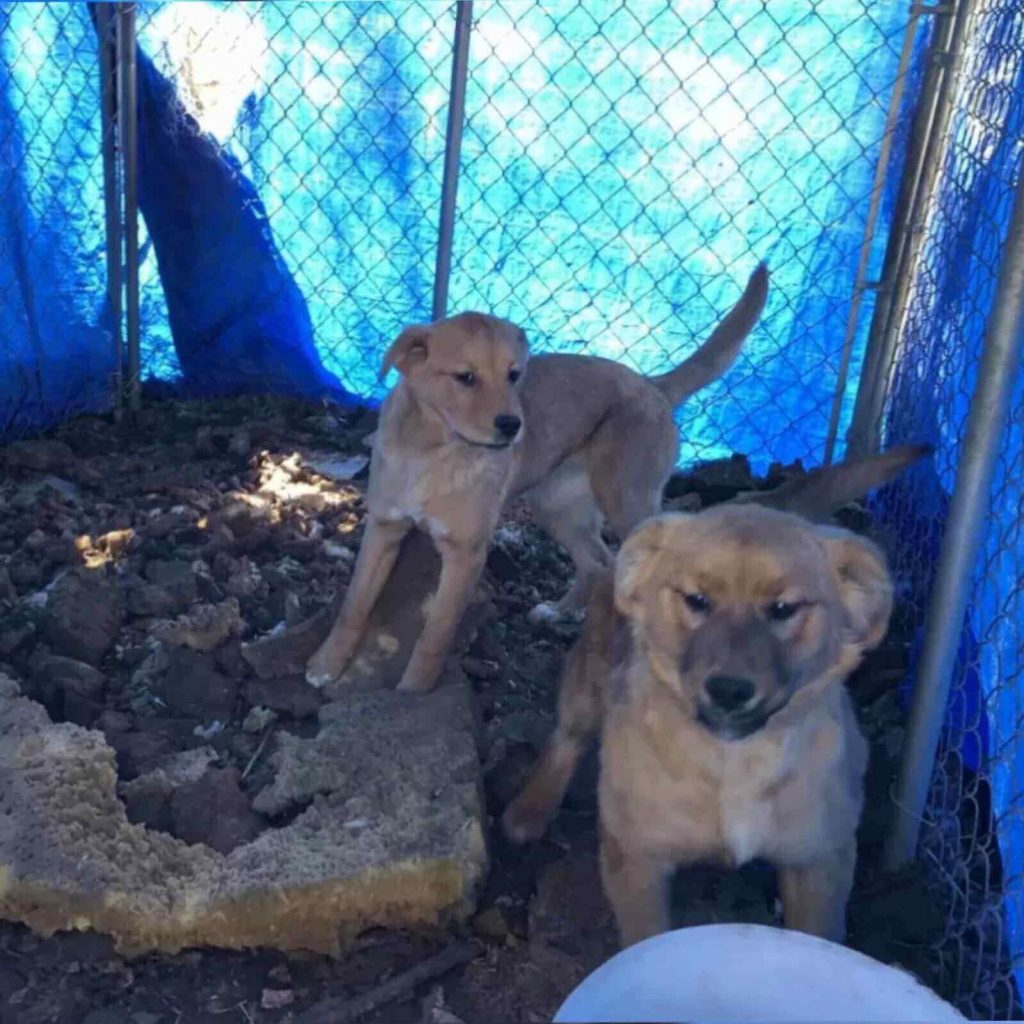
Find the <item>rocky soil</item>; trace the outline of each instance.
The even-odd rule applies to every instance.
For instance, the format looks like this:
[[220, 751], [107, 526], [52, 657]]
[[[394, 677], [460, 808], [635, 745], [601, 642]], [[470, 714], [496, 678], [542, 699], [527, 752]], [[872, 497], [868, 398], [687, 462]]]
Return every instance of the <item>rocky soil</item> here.
[[[157, 404], [121, 426], [102, 418], [79, 419], [48, 437], [0, 448], [0, 668], [54, 719], [101, 731], [116, 753], [119, 787], [130, 820], [224, 853], [283, 823], [279, 805], [263, 796], [275, 783], [275, 751], [315, 735], [322, 695], [307, 686], [291, 664], [261, 660], [259, 641], [310, 620], [347, 584], [361, 534], [366, 464], [374, 416], [277, 401], [243, 400], [213, 404]], [[470, 927], [459, 930], [368, 931], [342, 957], [203, 949], [130, 960], [116, 954], [108, 938], [89, 932], [64, 932], [43, 940], [21, 925], [0, 923], [0, 1024], [186, 1024], [347, 1018], [329, 1000], [354, 1000], [391, 978], [401, 979], [384, 1005], [347, 1003], [353, 1019], [409, 1021], [547, 1021], [569, 990], [615, 948], [595, 865], [595, 759], [585, 765], [549, 838], [527, 849], [510, 849], [492, 825], [523, 781], [553, 721], [558, 670], [576, 627], [527, 622], [533, 604], [561, 596], [569, 577], [568, 559], [515, 507], [497, 532], [488, 562], [484, 604], [457, 655], [479, 704], [482, 775], [491, 823], [491, 869]], [[906, 662], [906, 638], [898, 629], [850, 683], [873, 754], [856, 892], [849, 911], [852, 945], [931, 979], [927, 945], [943, 925], [939, 905], [915, 872], [888, 878], [876, 866], [903, 724], [894, 691]], [[740, 872], [688, 871], [676, 880], [678, 923], [778, 921], [772, 870], [754, 864]], [[800, 466], [776, 467], [757, 480], [740, 456], [672, 478], [666, 506], [693, 509], [802, 473]], [[403, 987], [401, 973], [468, 938], [476, 944], [454, 969]], [[869, 527], [862, 509], [842, 513], [848, 525]]]

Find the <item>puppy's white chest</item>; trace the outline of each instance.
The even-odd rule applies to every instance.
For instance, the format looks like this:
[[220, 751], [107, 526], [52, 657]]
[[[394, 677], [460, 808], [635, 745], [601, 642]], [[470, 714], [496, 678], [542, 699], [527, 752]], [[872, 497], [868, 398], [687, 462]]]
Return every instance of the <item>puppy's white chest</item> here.
[[773, 846], [775, 809], [774, 802], [767, 793], [785, 777], [791, 756], [787, 747], [772, 746], [764, 748], [742, 744], [729, 744], [725, 751], [719, 795], [719, 812], [723, 845], [738, 866], [766, 853], [769, 846]]

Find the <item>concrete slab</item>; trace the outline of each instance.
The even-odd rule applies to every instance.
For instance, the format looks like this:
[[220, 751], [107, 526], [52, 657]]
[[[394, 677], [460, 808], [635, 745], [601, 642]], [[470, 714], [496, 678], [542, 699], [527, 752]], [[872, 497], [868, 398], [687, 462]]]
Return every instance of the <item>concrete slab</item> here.
[[278, 777], [257, 800], [265, 808], [299, 813], [286, 827], [269, 830], [226, 855], [129, 823], [117, 794], [114, 754], [101, 733], [49, 721], [43, 706], [0, 688], [0, 917], [23, 922], [44, 935], [67, 929], [92, 929], [112, 935], [121, 953], [175, 952], [187, 946], [262, 947], [335, 953], [368, 926], [411, 927], [469, 917], [487, 864], [471, 697], [466, 687], [455, 684], [419, 698], [393, 692], [351, 693], [321, 709], [321, 733], [310, 741], [282, 735]]

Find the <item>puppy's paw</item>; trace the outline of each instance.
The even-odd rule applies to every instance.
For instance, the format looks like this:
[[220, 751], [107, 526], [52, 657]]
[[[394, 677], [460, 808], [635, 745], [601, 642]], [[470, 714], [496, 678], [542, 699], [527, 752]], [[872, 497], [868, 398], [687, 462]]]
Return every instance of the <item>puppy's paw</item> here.
[[336, 677], [329, 673], [314, 671], [311, 667], [307, 667], [305, 677], [308, 684], [317, 689], [321, 689], [333, 682]]
[[409, 693], [427, 693], [431, 691], [436, 687], [437, 679], [426, 679], [417, 675], [412, 675], [404, 674], [396, 688], [399, 691]]
[[559, 602], [541, 602], [528, 612], [528, 620], [534, 624], [547, 623], [551, 624], [573, 622], [581, 622], [584, 617], [584, 610], [576, 607], [565, 607]]
[[317, 689], [322, 689], [340, 676], [342, 670], [336, 666], [336, 659], [330, 658], [321, 649], [312, 656], [307, 664], [305, 676], [307, 683]]
[[548, 825], [548, 815], [521, 798], [517, 798], [505, 811], [501, 820], [503, 832], [512, 843], [519, 845], [536, 841], [543, 837]]

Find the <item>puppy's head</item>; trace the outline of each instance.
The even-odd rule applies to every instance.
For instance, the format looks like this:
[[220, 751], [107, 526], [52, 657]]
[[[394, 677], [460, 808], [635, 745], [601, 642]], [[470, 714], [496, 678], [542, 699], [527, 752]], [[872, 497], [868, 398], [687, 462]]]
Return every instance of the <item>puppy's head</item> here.
[[711, 732], [725, 739], [740, 739], [757, 731], [802, 687], [827, 674], [844, 676], [856, 666], [864, 652], [879, 644], [887, 629], [892, 603], [892, 586], [883, 555], [872, 543], [842, 529], [814, 526], [796, 516], [755, 506], [724, 506], [693, 515], [663, 515], [647, 521], [627, 539], [616, 560], [615, 599], [618, 608], [629, 620], [637, 646], [656, 678], [670, 688], [688, 711]]
[[507, 448], [522, 435], [522, 409], [518, 392], [520, 381], [526, 369], [528, 349], [524, 332], [510, 322], [478, 313], [464, 313], [433, 324], [409, 327], [400, 334], [384, 357], [382, 375], [394, 366], [403, 376], [406, 384], [420, 400], [440, 416], [454, 434], [468, 444], [490, 448]]

